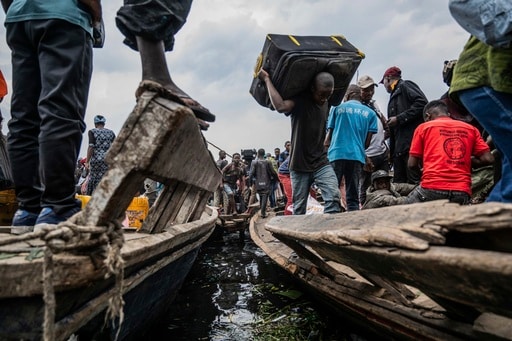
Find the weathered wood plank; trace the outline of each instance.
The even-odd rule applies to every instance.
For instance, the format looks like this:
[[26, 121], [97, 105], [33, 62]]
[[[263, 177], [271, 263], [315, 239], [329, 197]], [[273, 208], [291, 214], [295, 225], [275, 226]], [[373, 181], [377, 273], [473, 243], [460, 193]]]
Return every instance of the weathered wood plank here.
[[[131, 234], [121, 249], [126, 268], [163, 253], [178, 249], [206, 234], [210, 234], [213, 230], [213, 226], [217, 218], [217, 213], [210, 209], [211, 215], [204, 214], [201, 220], [195, 221], [180, 225], [167, 224], [165, 232], [157, 234], [137, 234], [137, 238]], [[16, 296], [21, 297], [42, 294], [42, 282], [33, 278], [41, 278], [43, 258], [36, 258], [29, 262], [26, 260], [27, 252], [8, 259], [3, 259], [0, 263], [0, 273], [3, 273], [0, 288], [0, 298]], [[105, 268], [96, 268], [89, 257], [65, 253], [54, 255], [54, 285], [56, 290], [70, 289], [89, 284], [95, 280], [101, 279], [105, 274]]]
[[[171, 180], [187, 188], [193, 186], [212, 193], [218, 186], [221, 176], [210, 153], [205, 147], [205, 143], [198, 127], [196, 119], [189, 109], [175, 103], [159, 97], [154, 97], [154, 93], [145, 92], [140, 98], [134, 111], [129, 117], [108, 153], [106, 160], [109, 166], [109, 170], [98, 186], [85, 209], [83, 216], [86, 225], [105, 225], [113, 216], [118, 217], [125, 211], [140, 185], [145, 178], [150, 178], [165, 184]], [[170, 219], [175, 218], [178, 213], [175, 208], [166, 205], [166, 209], [171, 208]], [[180, 196], [176, 207], [180, 206], [186, 198]], [[153, 210], [153, 214], [163, 212], [158, 210]], [[188, 202], [196, 206], [192, 200]], [[197, 167], [198, 163], [204, 167]]]
[[[447, 242], [446, 238], [452, 233], [473, 234], [480, 242], [479, 249], [495, 249], [512, 251], [512, 223], [512, 204], [487, 203], [471, 206], [462, 206], [441, 201], [409, 205], [394, 206], [376, 209], [329, 215], [283, 216], [277, 217], [268, 222], [267, 227], [273, 232], [278, 232], [282, 235], [308, 240], [320, 241], [337, 245], [361, 245], [394, 246], [402, 248], [417, 250], [425, 250], [431, 245], [441, 245]], [[485, 233], [486, 238], [480, 238], [480, 233]]]
[[399, 250], [380, 247], [345, 246], [341, 247], [332, 244], [308, 242], [306, 243], [324, 257], [349, 266], [359, 272], [378, 274], [391, 280], [409, 284], [418, 288], [432, 297], [437, 296], [469, 306], [475, 307], [481, 311], [488, 311], [507, 316], [512, 316], [512, 302], [509, 298], [512, 294], [510, 283], [512, 279], [512, 254], [487, 251], [469, 250], [438, 246], [433, 246], [424, 252], [416, 251]]
[[[512, 204], [489, 203], [467, 207], [441, 202], [428, 203], [371, 210], [372, 215], [366, 211], [329, 215], [278, 217], [267, 223], [266, 228], [279, 238], [296, 239], [309, 246], [325, 258], [344, 264], [363, 274], [368, 273], [415, 286], [435, 299], [450, 301], [482, 311], [488, 311], [507, 316], [512, 316], [512, 288], [509, 284], [512, 279], [512, 253], [508, 252], [511, 238]], [[442, 239], [455, 231], [477, 240], [472, 248], [439, 246]], [[499, 244], [496, 250], [491, 249]], [[499, 242], [498, 237], [505, 240]]]

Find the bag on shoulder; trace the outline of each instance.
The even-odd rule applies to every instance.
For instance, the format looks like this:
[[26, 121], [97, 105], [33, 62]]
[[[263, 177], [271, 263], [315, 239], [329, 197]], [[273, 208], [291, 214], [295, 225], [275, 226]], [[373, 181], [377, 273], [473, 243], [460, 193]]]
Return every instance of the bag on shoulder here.
[[512, 38], [512, 2], [509, 0], [449, 0], [449, 8], [452, 16], [459, 24], [463, 28], [482, 42], [488, 45], [499, 48], [506, 48], [511, 46]]

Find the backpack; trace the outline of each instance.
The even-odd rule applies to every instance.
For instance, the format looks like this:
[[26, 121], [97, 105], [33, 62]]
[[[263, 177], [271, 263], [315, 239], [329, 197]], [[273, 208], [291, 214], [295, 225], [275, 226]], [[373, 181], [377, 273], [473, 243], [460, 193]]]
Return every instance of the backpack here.
[[253, 180], [257, 191], [269, 191], [272, 179], [273, 172], [269, 169], [273, 166], [266, 160], [258, 160], [254, 162], [254, 166], [253, 173], [254, 175]]

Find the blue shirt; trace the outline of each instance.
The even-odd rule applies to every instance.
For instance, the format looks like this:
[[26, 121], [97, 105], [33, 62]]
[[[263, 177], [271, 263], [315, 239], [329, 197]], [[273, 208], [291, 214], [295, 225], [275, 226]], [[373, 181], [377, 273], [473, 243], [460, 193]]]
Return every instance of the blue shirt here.
[[9, 23], [32, 20], [61, 19], [81, 27], [92, 36], [92, 27], [90, 14], [78, 7], [78, 0], [14, 0], [7, 11], [5, 23]]
[[342, 160], [354, 160], [365, 164], [365, 143], [368, 132], [377, 133], [377, 117], [375, 112], [370, 108], [355, 100], [351, 100], [341, 104], [336, 107], [331, 108], [327, 125], [327, 129], [332, 129], [331, 143], [328, 150], [328, 157], [329, 161]]
[[278, 172], [281, 174], [290, 174], [289, 165], [289, 157], [287, 157], [281, 164], [278, 169]]

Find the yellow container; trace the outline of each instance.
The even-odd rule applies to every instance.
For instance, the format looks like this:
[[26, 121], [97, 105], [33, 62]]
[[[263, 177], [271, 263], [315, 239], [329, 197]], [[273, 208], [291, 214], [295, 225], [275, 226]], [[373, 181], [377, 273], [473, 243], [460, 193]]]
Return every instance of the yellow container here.
[[0, 225], [5, 226], [10, 226], [12, 222], [12, 219], [18, 207], [14, 188], [8, 190], [0, 191]]
[[140, 229], [144, 220], [147, 216], [149, 211], [149, 202], [147, 197], [144, 196], [134, 197], [126, 211], [127, 219], [128, 217], [129, 227], [134, 227]]
[[76, 198], [80, 200], [81, 202], [81, 209], [83, 210], [89, 201], [90, 200], [90, 196], [86, 195], [82, 195], [76, 194]]
[[[134, 197], [127, 209], [126, 214], [128, 222], [128, 227], [132, 227], [140, 229], [144, 220], [147, 216], [149, 211], [149, 202], [147, 197], [143, 196]], [[82, 210], [86, 206], [90, 199], [90, 196], [84, 195], [76, 195], [77, 199], [81, 200], [82, 206]]]

